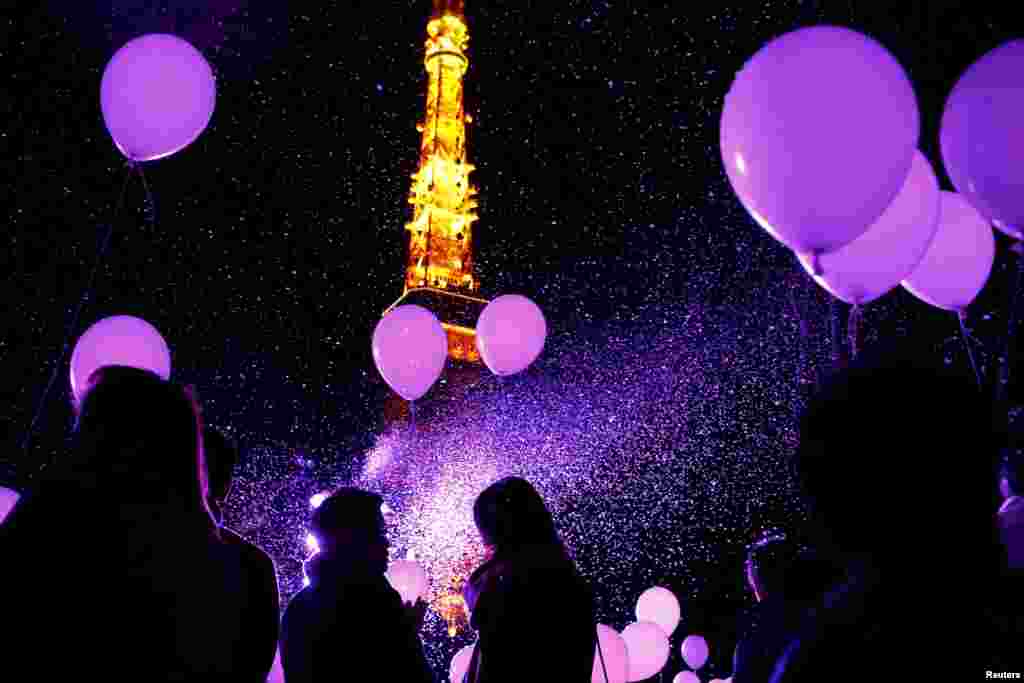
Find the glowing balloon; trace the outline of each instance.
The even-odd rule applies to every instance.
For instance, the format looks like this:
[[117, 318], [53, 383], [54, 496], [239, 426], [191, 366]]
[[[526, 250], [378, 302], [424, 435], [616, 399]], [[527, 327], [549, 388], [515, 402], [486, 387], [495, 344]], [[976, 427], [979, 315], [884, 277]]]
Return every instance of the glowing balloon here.
[[272, 668], [266, 680], [266, 683], [285, 683], [285, 679], [281, 661], [280, 648], [278, 646], [272, 666]]
[[116, 365], [132, 367], [151, 371], [166, 380], [170, 378], [171, 366], [170, 352], [164, 339], [154, 327], [144, 320], [132, 316], [120, 315], [102, 319], [87, 329], [78, 340], [71, 355], [70, 370], [71, 389], [76, 401], [80, 401], [88, 385], [88, 381], [93, 372], [102, 367]]
[[428, 578], [424, 569], [417, 562], [409, 560], [397, 560], [391, 563], [386, 573], [386, 577], [394, 589], [399, 592], [404, 602], [414, 603], [425, 594], [428, 587]]
[[667, 662], [670, 652], [670, 646], [667, 634], [656, 624], [649, 622], [634, 622], [626, 627], [622, 633], [622, 637], [626, 644], [629, 664], [628, 682], [641, 681], [651, 677], [660, 672]]
[[404, 399], [411, 401], [421, 398], [438, 379], [444, 367], [448, 351], [447, 336], [443, 327], [433, 313], [418, 305], [403, 305], [390, 310], [378, 323], [373, 335], [372, 348], [374, 361], [382, 377]]
[[701, 683], [697, 674], [691, 671], [682, 671], [673, 678], [673, 683]]
[[908, 278], [903, 281], [903, 286], [915, 296], [928, 304], [950, 311], [963, 311], [978, 295], [987, 281], [994, 261], [995, 243], [993, 233], [986, 220], [959, 193], [941, 192], [939, 227], [922, 261]]
[[543, 348], [547, 332], [546, 322], [540, 308], [528, 298], [520, 295], [504, 295], [493, 300], [485, 307], [478, 320], [476, 330], [476, 344], [483, 361], [494, 374], [504, 376], [515, 374], [527, 368], [540, 354]]
[[106, 125], [115, 144], [124, 156], [135, 161], [149, 161], [169, 156], [191, 144], [205, 129], [211, 120], [216, 100], [216, 87], [211, 67], [201, 53], [185, 40], [169, 34], [150, 34], [131, 40], [116, 52], [106, 67], [101, 81], [101, 108]]
[[803, 267], [820, 285], [834, 296], [850, 304], [865, 304], [878, 298], [898, 286], [903, 279], [910, 275], [923, 258], [938, 226], [940, 198], [939, 185], [930, 164], [921, 153], [917, 152], [903, 187], [892, 203], [869, 230], [849, 244], [833, 252], [818, 256], [819, 274], [815, 274], [811, 256], [797, 255]]
[[636, 615], [637, 621], [643, 621], [652, 622], [660, 626], [667, 635], [671, 636], [678, 625], [681, 617], [681, 608], [678, 600], [673, 592], [663, 587], [653, 587], [646, 590], [640, 597], [636, 606]]
[[689, 635], [683, 642], [681, 646], [681, 654], [688, 667], [695, 670], [699, 669], [706, 663], [709, 653], [708, 645], [705, 639], [699, 635]]
[[1024, 109], [1024, 40], [1015, 40], [1004, 44], [987, 53], [965, 71], [953, 89], [946, 103], [941, 123], [940, 139], [943, 161], [954, 186], [976, 209], [1000, 230], [1018, 239], [1024, 238], [1024, 167], [1020, 164], [1024, 154], [1024, 135], [1021, 131], [1021, 113]]
[[[591, 683], [627, 683], [629, 672], [629, 663], [627, 646], [621, 635], [611, 627], [603, 624], [597, 624], [597, 631], [600, 653], [595, 646], [595, 657]], [[602, 668], [602, 655], [604, 664]]]
[[903, 186], [919, 138], [919, 115], [914, 90], [903, 68], [883, 46], [865, 35], [840, 27], [818, 26], [795, 30], [769, 42], [742, 67], [726, 96], [720, 125], [720, 151], [732, 187], [753, 218], [774, 237], [799, 253], [823, 253], [838, 249], [864, 233], [883, 213]]
[[0, 486], [0, 523], [2, 523], [20, 498], [20, 494], [12, 489]]
[[459, 650], [453, 657], [450, 664], [449, 675], [451, 683], [461, 683], [463, 680], [469, 668], [476, 643], [466, 646]]

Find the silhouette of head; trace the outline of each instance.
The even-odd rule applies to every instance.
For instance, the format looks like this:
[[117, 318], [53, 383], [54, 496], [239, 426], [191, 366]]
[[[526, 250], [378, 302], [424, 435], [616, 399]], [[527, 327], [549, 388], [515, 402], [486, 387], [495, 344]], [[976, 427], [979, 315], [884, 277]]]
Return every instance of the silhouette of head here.
[[1016, 450], [1008, 450], [1003, 458], [1000, 469], [1000, 494], [1005, 498], [1024, 495], [1024, 454]]
[[108, 366], [98, 369], [90, 378], [89, 388], [82, 401], [76, 424], [77, 449], [71, 465], [75, 477], [81, 482], [105, 489], [113, 489], [112, 494], [120, 501], [160, 504], [171, 502], [187, 510], [204, 511], [205, 471], [200, 444], [200, 422], [196, 405], [184, 387], [163, 380], [151, 372], [123, 366]]
[[203, 432], [203, 449], [208, 475], [209, 498], [212, 504], [210, 508], [219, 510], [230, 495], [233, 481], [233, 470], [239, 459], [239, 448], [236, 442], [215, 429], [205, 426]]
[[996, 464], [1000, 442], [991, 406], [983, 398], [969, 375], [938, 360], [929, 350], [907, 344], [865, 352], [845, 370], [832, 377], [810, 403], [803, 417], [796, 466], [822, 540], [844, 553], [870, 554], [876, 562], [887, 558], [903, 564], [908, 557], [922, 558], [937, 548], [947, 547], [953, 534], [964, 556], [988, 554], [995, 532], [992, 518], [993, 504], [998, 501], [996, 489]]
[[355, 488], [341, 488], [328, 496], [312, 514], [311, 531], [317, 540], [322, 555], [339, 559], [355, 565], [364, 565], [373, 574], [383, 574], [387, 569], [389, 545], [384, 517], [381, 508], [384, 500], [378, 495]]
[[475, 523], [485, 544], [500, 552], [526, 546], [561, 545], [552, 517], [540, 495], [530, 483], [518, 477], [507, 477], [494, 483], [482, 492], [476, 500], [473, 509]]
[[797, 561], [800, 549], [781, 535], [767, 534], [749, 547], [745, 565], [748, 583], [758, 601], [785, 594], [787, 580]]

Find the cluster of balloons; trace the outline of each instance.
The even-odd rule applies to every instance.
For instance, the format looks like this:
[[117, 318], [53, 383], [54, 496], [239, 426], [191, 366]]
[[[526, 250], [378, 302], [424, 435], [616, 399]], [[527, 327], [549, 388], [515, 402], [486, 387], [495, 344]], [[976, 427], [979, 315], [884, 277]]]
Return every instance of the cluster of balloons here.
[[206, 129], [213, 115], [216, 97], [216, 85], [212, 69], [201, 53], [187, 41], [171, 34], [149, 34], [131, 40], [117, 51], [106, 66], [100, 88], [102, 114], [107, 128], [117, 148], [128, 159], [135, 162], [151, 161], [169, 156], [187, 147]]
[[1024, 147], [1018, 115], [1024, 105], [1024, 41], [1012, 41], [987, 54], [967, 70], [952, 91], [943, 114], [940, 138], [943, 162], [959, 194], [941, 191], [932, 166], [917, 149], [920, 129], [919, 113], [912, 85], [902, 66], [883, 46], [863, 34], [840, 27], [818, 26], [793, 31], [769, 42], [744, 65], [727, 93], [721, 119], [720, 150], [730, 183], [746, 210], [769, 234], [795, 252], [804, 268], [832, 295], [850, 304], [863, 305], [901, 285], [920, 299], [939, 308], [961, 312], [978, 296], [989, 275], [994, 257], [994, 239], [989, 224], [1018, 239], [1024, 237], [1024, 170], [1019, 163]]
[[116, 315], [99, 320], [87, 329], [76, 342], [70, 361], [70, 381], [73, 397], [76, 403], [80, 402], [87, 388], [89, 377], [100, 367], [116, 365], [132, 367], [150, 371], [168, 380], [171, 373], [171, 360], [168, 345], [157, 329], [145, 320], [130, 315]]
[[[379, 322], [373, 334], [372, 347], [374, 361], [381, 375], [393, 390], [409, 402], [419, 399], [432, 387], [443, 371], [448, 352], [447, 334], [437, 317], [427, 309], [417, 305], [402, 305], [389, 310]], [[532, 300], [520, 295], [503, 295], [491, 301], [480, 314], [476, 328], [476, 344], [482, 360], [493, 373], [500, 376], [512, 375], [522, 371], [535, 361], [543, 349], [547, 332], [546, 322], [540, 309]]]

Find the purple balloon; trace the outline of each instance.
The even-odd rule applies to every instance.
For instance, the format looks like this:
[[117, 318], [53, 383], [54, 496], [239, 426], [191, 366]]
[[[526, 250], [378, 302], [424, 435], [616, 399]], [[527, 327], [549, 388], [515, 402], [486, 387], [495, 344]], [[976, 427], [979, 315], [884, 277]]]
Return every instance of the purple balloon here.
[[959, 193], [941, 192], [939, 227], [922, 261], [908, 278], [903, 281], [903, 286], [916, 297], [929, 304], [947, 310], [961, 312], [977, 297], [987, 281], [994, 261], [995, 243], [993, 232], [984, 218]]
[[189, 145], [205, 130], [213, 114], [216, 97], [216, 87], [212, 69], [200, 52], [185, 40], [169, 34], [150, 34], [130, 41], [115, 53], [105, 69], [101, 84], [101, 104], [104, 120], [116, 146], [126, 158], [136, 161], [149, 161], [172, 155]]
[[799, 253], [824, 253], [838, 249], [864, 233], [884, 212], [901, 188], [910, 169], [919, 134], [919, 113], [913, 88], [903, 68], [883, 46], [865, 35], [840, 27], [820, 26], [795, 30], [768, 43], [743, 66], [726, 96], [720, 124], [720, 151], [732, 187], [751, 216], [774, 237]]
[[943, 160], [947, 171], [956, 189], [998, 229], [1018, 239], [1024, 239], [1024, 138], [1024, 40], [1016, 40], [1004, 44], [986, 54], [966, 70], [953, 89], [946, 104], [941, 123], [940, 141]]
[[910, 172], [899, 194], [878, 220], [865, 234], [838, 250], [818, 257], [819, 275], [814, 273], [812, 259], [806, 255], [798, 255], [802, 266], [824, 288], [836, 297], [850, 304], [865, 304], [878, 298], [898, 286], [902, 280], [912, 273], [924, 256], [938, 228], [940, 197], [938, 181], [929, 162], [921, 153], [916, 152]]
[[70, 368], [70, 379], [72, 392], [76, 402], [81, 400], [93, 372], [102, 367], [116, 365], [132, 367], [150, 371], [165, 379], [169, 379], [171, 370], [170, 352], [165, 341], [157, 329], [144, 320], [132, 316], [120, 315], [102, 319], [87, 329], [77, 341], [71, 357]]
[[540, 308], [528, 298], [520, 295], [503, 295], [490, 302], [481, 313], [476, 326], [476, 344], [481, 357], [490, 370], [496, 375], [505, 376], [518, 373], [533, 363], [543, 350], [547, 329], [546, 322]]
[[20, 497], [19, 493], [6, 487], [0, 486], [0, 525], [17, 503]]
[[380, 320], [373, 334], [372, 347], [374, 361], [381, 375], [396, 393], [410, 402], [419, 399], [433, 386], [443, 370], [448, 352], [448, 344], [446, 332], [434, 314], [422, 307], [415, 305], [403, 305], [392, 309]]
[[704, 666], [709, 656], [709, 651], [708, 644], [702, 635], [690, 635], [686, 637], [681, 645], [681, 654], [685, 663], [692, 669], [697, 670]]

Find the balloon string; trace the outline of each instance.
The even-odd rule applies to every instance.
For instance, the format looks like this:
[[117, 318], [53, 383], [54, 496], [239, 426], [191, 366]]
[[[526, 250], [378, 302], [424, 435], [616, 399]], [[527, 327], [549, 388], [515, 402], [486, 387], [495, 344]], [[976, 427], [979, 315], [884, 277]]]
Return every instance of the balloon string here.
[[141, 164], [135, 164], [138, 173], [143, 185], [145, 196], [144, 212], [146, 220], [151, 226], [155, 226], [156, 222], [156, 209], [155, 200], [147, 181]]
[[1010, 305], [1008, 316], [1007, 327], [1001, 357], [1000, 377], [995, 387], [995, 398], [997, 402], [1002, 402], [1011, 376], [1011, 346], [1016, 334], [1018, 315], [1018, 305], [1024, 269], [1024, 254], [1021, 247], [1024, 243], [1018, 242], [1010, 249], [1018, 254], [1017, 259], [1017, 266], [1010, 296]]
[[603, 655], [603, 650], [601, 646], [599, 635], [599, 631], [596, 631], [597, 635], [597, 648], [605, 681], [605, 683], [610, 683]]
[[853, 304], [848, 315], [847, 332], [852, 358], [856, 358], [860, 349], [860, 337], [861, 309], [859, 304]]
[[980, 391], [982, 388], [982, 381], [980, 372], [976, 362], [973, 350], [970, 343], [970, 336], [965, 325], [966, 311], [959, 311], [957, 316], [961, 333], [970, 363], [975, 376], [977, 387]]
[[86, 285], [80, 297], [70, 323], [66, 328], [60, 353], [55, 363], [47, 384], [35, 410], [33, 418], [21, 444], [21, 449], [27, 455], [29, 442], [34, 433], [48, 397], [69, 350], [71, 337], [76, 329], [83, 309], [93, 293], [96, 277], [110, 244], [113, 230], [123, 208], [127, 187], [133, 171], [138, 167], [134, 161], [129, 161], [125, 164], [128, 170], [125, 176], [117, 202], [112, 221], [108, 224], [106, 232], [99, 247], [97, 256]]
[[415, 401], [410, 401], [410, 433], [415, 435], [417, 431], [416, 412], [416, 405]]

